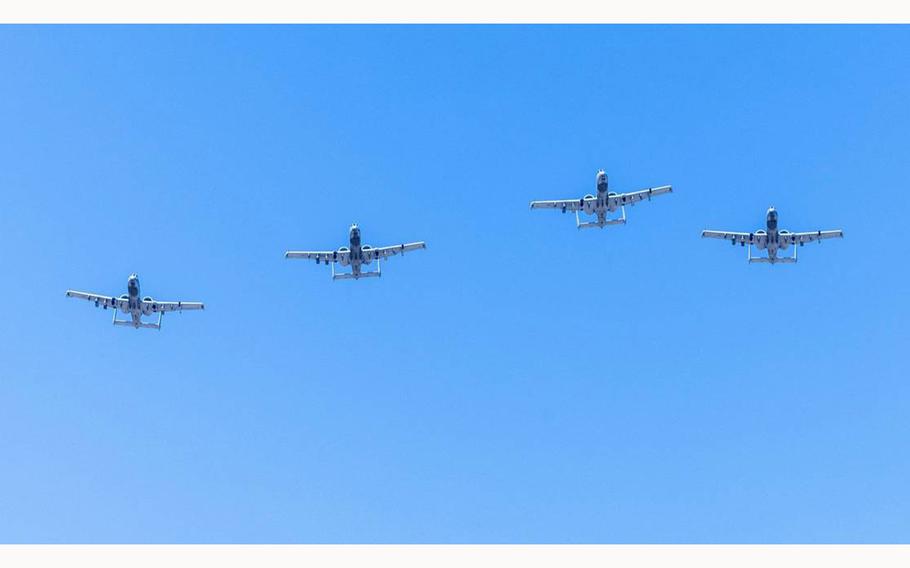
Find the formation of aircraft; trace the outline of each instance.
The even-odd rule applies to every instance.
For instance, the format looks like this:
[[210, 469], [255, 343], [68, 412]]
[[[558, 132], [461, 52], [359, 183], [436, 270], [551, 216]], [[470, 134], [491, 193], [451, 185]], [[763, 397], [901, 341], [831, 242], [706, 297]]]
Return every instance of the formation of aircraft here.
[[[708, 230], [702, 231], [702, 237], [729, 240], [734, 247], [738, 243], [742, 246], [748, 245], [748, 263], [767, 263], [772, 264], [797, 262], [797, 246], [803, 246], [805, 243], [843, 236], [843, 230], [820, 230], [808, 232], [792, 232], [778, 228], [778, 212], [772, 207], [766, 212], [766, 228], [757, 230], [751, 233]], [[790, 245], [794, 246], [793, 255], [789, 257], [778, 257], [778, 251], [786, 250]], [[767, 250], [767, 256], [752, 257], [752, 248], [753, 244], [758, 250]]]
[[[625, 207], [672, 192], [670, 184], [627, 193], [609, 192], [607, 173], [600, 169], [596, 175], [596, 195], [589, 194], [579, 199], [544, 201], [531, 201], [530, 209], [560, 209], [563, 213], [570, 211], [575, 212], [577, 229], [601, 227], [626, 223]], [[348, 246], [328, 251], [286, 251], [285, 257], [291, 259], [307, 259], [332, 266], [332, 280], [358, 279], [381, 276], [380, 262], [392, 256], [426, 248], [426, 243], [422, 241], [379, 247], [362, 244], [361, 231], [356, 223], [350, 226]], [[766, 214], [766, 227], [750, 233], [708, 230], [702, 231], [702, 237], [730, 240], [733, 245], [749, 246], [748, 259], [750, 263], [793, 263], [797, 262], [796, 247], [809, 242], [844, 236], [841, 230], [794, 232], [778, 229], [778, 213], [772, 206]], [[88, 300], [98, 307], [113, 308], [113, 325], [160, 329], [164, 312], [205, 309], [201, 302], [159, 301], [149, 297], [141, 297], [138, 276], [132, 273], [127, 282], [128, 293], [117, 297], [67, 290], [66, 296]], [[752, 257], [752, 245], [768, 252], [766, 257]], [[778, 257], [778, 251], [785, 250], [792, 245], [794, 249], [793, 257]], [[158, 323], [143, 322], [142, 317], [158, 313]], [[130, 320], [117, 320], [117, 310], [130, 315]], [[335, 264], [351, 268], [351, 272], [336, 272]], [[580, 213], [596, 217], [593, 221], [581, 221]], [[374, 261], [376, 261], [376, 271], [363, 270]], [[610, 217], [618, 209], [622, 211], [619, 218]]]
[[[163, 313], [187, 310], [204, 310], [204, 304], [199, 302], [165, 301], [159, 301], [149, 297], [140, 297], [140, 286], [138, 276], [134, 273], [129, 276], [127, 284], [128, 293], [117, 297], [108, 296], [71, 290], [66, 290], [66, 296], [87, 300], [104, 309], [113, 308], [113, 325], [131, 326], [136, 329], [143, 328], [161, 329]], [[142, 322], [142, 317], [158, 313], [158, 319], [157, 323]], [[117, 320], [117, 310], [132, 317], [128, 320]]]

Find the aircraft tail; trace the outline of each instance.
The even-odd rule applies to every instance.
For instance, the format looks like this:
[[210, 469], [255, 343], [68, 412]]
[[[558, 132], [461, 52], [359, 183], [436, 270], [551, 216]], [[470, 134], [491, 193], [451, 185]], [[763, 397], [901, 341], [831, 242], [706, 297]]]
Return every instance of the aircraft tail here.
[[163, 316], [163, 312], [159, 312], [158, 322], [154, 323], [149, 323], [140, 321], [137, 326], [132, 320], [121, 320], [117, 319], [117, 313], [115, 309], [112, 323], [116, 326], [123, 326], [139, 328], [161, 329], [161, 324]]
[[613, 219], [604, 219], [603, 221], [583, 222], [582, 223], [579, 211], [576, 210], [576, 224], [578, 229], [593, 228], [602, 228], [606, 226], [613, 225], [626, 224], [626, 218], [625, 207], [621, 206], [621, 217]]
[[793, 264], [797, 262], [797, 258], [791, 257], [777, 258], [773, 259], [765, 257], [752, 257], [748, 259], [749, 263], [757, 263], [780, 264]]
[[377, 271], [372, 272], [361, 272], [360, 274], [356, 275], [352, 273], [336, 273], [332, 275], [333, 280], [344, 280], [365, 278], [372, 277], [380, 277], [381, 273]]
[[797, 262], [797, 251], [795, 247], [793, 256], [789, 257], [777, 257], [773, 258], [760, 256], [752, 256], [752, 245], [750, 244], [748, 248], [747, 257], [749, 263], [787, 264], [793, 264]]

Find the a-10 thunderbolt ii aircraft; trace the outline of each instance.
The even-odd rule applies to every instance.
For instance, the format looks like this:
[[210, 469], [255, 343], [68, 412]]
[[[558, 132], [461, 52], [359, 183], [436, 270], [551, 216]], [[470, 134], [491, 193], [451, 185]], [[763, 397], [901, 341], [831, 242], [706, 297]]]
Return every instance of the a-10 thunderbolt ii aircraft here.
[[[332, 280], [355, 279], [381, 276], [380, 261], [395, 255], [426, 248], [426, 244], [422, 241], [383, 247], [375, 247], [361, 244], [361, 232], [356, 223], [350, 227], [349, 236], [349, 247], [342, 247], [334, 251], [286, 251], [285, 257], [291, 259], [308, 259], [315, 260], [318, 265], [320, 262], [332, 265]], [[335, 268], [335, 263], [351, 267], [351, 273], [336, 273]], [[361, 266], [370, 264], [375, 259], [378, 268], [374, 271], [363, 271]]]
[[[83, 299], [93, 302], [96, 307], [110, 308], [114, 309], [113, 320], [113, 325], [130, 326], [136, 329], [143, 328], [161, 329], [162, 313], [187, 310], [199, 310], [204, 309], [204, 304], [199, 302], [159, 301], [149, 297], [140, 297], [140, 289], [139, 280], [137, 274], [131, 274], [128, 279], [128, 293], [122, 295], [118, 298], [101, 295], [70, 290], [66, 290], [66, 296]], [[157, 323], [144, 323], [141, 318], [155, 313], [159, 314]], [[117, 320], [117, 310], [130, 315], [131, 320]]]
[[[597, 196], [589, 194], [577, 199], [546, 201], [533, 201], [529, 204], [531, 209], [559, 209], [564, 213], [568, 211], [575, 212], [577, 229], [601, 227], [602, 228], [608, 225], [625, 224], [626, 220], [625, 206], [635, 204], [644, 200], [649, 200], [653, 197], [672, 192], [672, 186], [668, 185], [646, 189], [629, 193], [620, 193], [610, 192], [608, 186], [608, 177], [604, 170], [599, 170], [596, 175], [596, 182]], [[579, 216], [579, 212], [596, 216], [596, 221], [582, 222]], [[607, 219], [607, 214], [615, 212], [619, 208], [622, 213], [620, 218]]]
[[[750, 263], [797, 263], [797, 247], [809, 242], [838, 237], [843, 237], [843, 230], [838, 230], [799, 232], [792, 232], [778, 228], [778, 212], [772, 207], [767, 210], [765, 229], [759, 229], [750, 233], [707, 230], [702, 231], [702, 237], [730, 240], [733, 246], [738, 244], [749, 247], [747, 258]], [[786, 250], [790, 245], [794, 245], [793, 256], [781, 258], [777, 256], [778, 250]], [[768, 257], [752, 257], [752, 245], [761, 250], [767, 250]]]

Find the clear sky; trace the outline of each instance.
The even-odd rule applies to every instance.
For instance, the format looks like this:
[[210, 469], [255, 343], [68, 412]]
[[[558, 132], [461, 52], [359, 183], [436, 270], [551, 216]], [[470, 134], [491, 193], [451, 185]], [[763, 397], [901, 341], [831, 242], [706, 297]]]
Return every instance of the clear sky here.
[[[907, 252], [910, 106], [910, 27], [0, 27], [0, 337], [0, 540], [7, 542], [901, 542], [910, 534]], [[673, 184], [674, 193], [630, 209], [627, 226], [578, 232], [572, 215], [527, 210], [531, 199], [575, 198], [593, 192], [596, 169], [606, 168], [614, 191]], [[772, 204], [787, 230], [844, 229], [845, 239], [804, 246], [797, 266], [747, 265], [745, 249], [700, 237], [701, 229], [755, 230]], [[332, 282], [326, 266], [283, 259], [284, 250], [342, 247], [352, 221], [375, 246], [425, 239], [428, 249], [387, 261], [381, 279]], [[146, 294], [165, 300], [205, 301], [206, 311], [165, 316], [162, 331], [113, 327], [109, 312], [63, 296], [68, 288], [119, 296], [135, 270]]]

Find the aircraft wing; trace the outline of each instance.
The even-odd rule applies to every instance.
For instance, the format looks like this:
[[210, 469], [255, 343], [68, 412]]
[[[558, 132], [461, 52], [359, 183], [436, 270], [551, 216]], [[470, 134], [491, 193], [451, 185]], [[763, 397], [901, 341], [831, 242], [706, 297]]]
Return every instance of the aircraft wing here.
[[568, 211], [572, 212], [582, 210], [586, 201], [596, 201], [596, 197], [589, 197], [580, 199], [566, 200], [538, 201], [533, 201], [529, 204], [531, 209], [559, 209], [564, 212]]
[[334, 262], [338, 262], [347, 263], [350, 259], [350, 251], [336, 251], [287, 251], [284, 256], [289, 259], [305, 259], [316, 260], [317, 264], [321, 262], [327, 264]]
[[362, 249], [364, 260], [369, 261], [375, 259], [385, 259], [389, 257], [406, 252], [427, 248], [425, 242], [415, 242], [390, 246]]
[[83, 299], [94, 303], [96, 307], [111, 308], [119, 309], [126, 311], [128, 307], [128, 300], [90, 293], [70, 290], [66, 290], [66, 297], [70, 297], [74, 298]]
[[721, 239], [731, 241], [735, 244], [753, 244], [759, 246], [766, 244], [767, 235], [762, 233], [761, 234], [751, 233], [704, 230], [702, 233], [702, 237]]
[[149, 311], [152, 313], [162, 313], [187, 310], [200, 310], [204, 309], [204, 304], [200, 302], [186, 302], [152, 301], [150, 302], [143, 302], [143, 306], [148, 306]]
[[843, 230], [834, 230], [824, 231], [818, 230], [820, 231], [791, 233], [780, 233], [779, 236], [782, 244], [800, 244], [832, 238], [843, 237]]
[[653, 197], [665, 194], [672, 192], [672, 186], [668, 185], [658, 187], [650, 188], [634, 192], [617, 194], [609, 196], [609, 203], [611, 207], [617, 207], [625, 205], [632, 205], [644, 200], [649, 200]]

